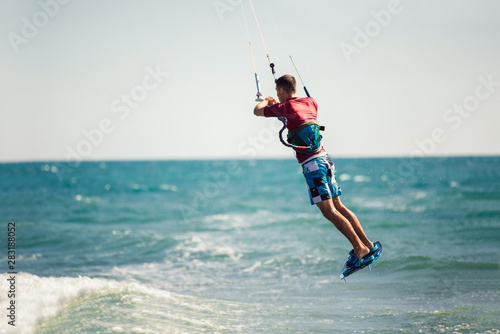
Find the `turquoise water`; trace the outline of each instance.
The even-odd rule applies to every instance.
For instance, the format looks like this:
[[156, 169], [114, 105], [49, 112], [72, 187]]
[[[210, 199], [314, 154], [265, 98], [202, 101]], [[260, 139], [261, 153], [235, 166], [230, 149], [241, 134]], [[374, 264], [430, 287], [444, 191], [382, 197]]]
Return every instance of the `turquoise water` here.
[[[384, 255], [370, 270], [363, 270], [350, 277], [347, 284], [338, 279], [350, 247], [349, 243], [309, 202], [300, 166], [292, 160], [131, 162], [42, 163], [0, 164], [0, 204], [2, 273], [7, 272], [6, 234], [8, 221], [16, 221], [17, 321], [14, 331], [2, 315], [0, 333], [351, 333], [500, 333], [500, 157], [478, 158], [386, 159], [334, 159], [344, 203], [357, 214], [370, 238], [384, 243]], [[7, 274], [1, 274], [2, 309], [6, 308]]]

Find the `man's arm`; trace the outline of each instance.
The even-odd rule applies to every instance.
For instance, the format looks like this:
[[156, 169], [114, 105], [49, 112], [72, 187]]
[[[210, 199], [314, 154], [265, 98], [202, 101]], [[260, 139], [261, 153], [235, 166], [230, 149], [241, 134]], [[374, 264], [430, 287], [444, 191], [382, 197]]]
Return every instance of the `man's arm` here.
[[257, 104], [254, 109], [254, 115], [259, 116], [265, 116], [264, 113], [264, 108], [267, 106], [271, 106], [277, 103], [275, 99], [273, 97], [269, 96], [262, 101]]

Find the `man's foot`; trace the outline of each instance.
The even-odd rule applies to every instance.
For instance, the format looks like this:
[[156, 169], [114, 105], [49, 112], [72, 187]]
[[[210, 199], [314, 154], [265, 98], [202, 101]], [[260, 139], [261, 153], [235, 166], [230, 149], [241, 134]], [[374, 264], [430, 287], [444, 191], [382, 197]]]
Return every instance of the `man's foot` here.
[[355, 253], [353, 248], [350, 252], [350, 254], [355, 254], [358, 258], [362, 258], [367, 255], [374, 255], [378, 250], [378, 245], [376, 244], [380, 243], [378, 241], [375, 243], [371, 243], [370, 242], [371, 246], [365, 244], [366, 248], [367, 246], [368, 251], [364, 250], [360, 252]]
[[367, 247], [363, 247], [365, 248], [360, 248], [355, 251], [353, 248], [350, 253], [351, 255], [355, 255], [357, 258], [362, 259], [371, 253], [371, 249]]
[[345, 268], [349, 270], [353, 270], [354, 269], [363, 267], [370, 263], [374, 261], [375, 257], [372, 255], [367, 255], [362, 258], [360, 258], [351, 252], [347, 261], [346, 260]]
[[353, 273], [363, 268], [372, 264], [379, 259], [382, 254], [383, 249], [381, 243], [378, 241], [374, 243], [374, 247], [370, 248], [370, 253], [361, 259], [354, 255], [354, 250], [351, 250], [350, 255], [348, 259], [343, 268], [340, 278], [344, 279]]

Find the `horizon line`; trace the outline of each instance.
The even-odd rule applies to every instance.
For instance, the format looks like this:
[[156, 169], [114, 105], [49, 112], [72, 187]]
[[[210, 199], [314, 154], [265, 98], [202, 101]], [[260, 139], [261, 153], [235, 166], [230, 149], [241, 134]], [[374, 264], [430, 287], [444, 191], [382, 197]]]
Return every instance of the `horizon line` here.
[[[4, 160], [0, 160], [0, 164], [12, 164], [35, 163], [64, 163], [73, 164], [88, 163], [111, 162], [166, 162], [170, 161], [174, 162], [191, 161], [253, 161], [276, 160], [289, 160], [296, 161], [295, 157], [261, 157], [252, 159], [248, 158], [228, 157], [194, 158], [192, 157], [188, 158], [175, 157], [171, 158], [117, 158], [95, 159], [71, 160], [49, 159]], [[500, 154], [452, 154], [448, 155], [435, 155], [421, 156], [399, 155], [382, 155], [378, 156], [374, 155], [340, 155], [332, 157], [334, 159], [413, 159], [428, 159], [451, 158], [493, 158], [500, 157]]]

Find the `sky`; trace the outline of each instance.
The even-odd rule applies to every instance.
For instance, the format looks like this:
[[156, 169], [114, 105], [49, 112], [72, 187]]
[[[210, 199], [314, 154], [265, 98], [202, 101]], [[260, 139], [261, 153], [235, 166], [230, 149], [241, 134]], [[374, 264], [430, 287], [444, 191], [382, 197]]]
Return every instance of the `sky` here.
[[[124, 1], [120, 0], [3, 0], [0, 8], [0, 162], [66, 160], [219, 159], [293, 158], [293, 152], [279, 143], [277, 135], [282, 125], [276, 120], [253, 116], [256, 90], [254, 71], [243, 15], [247, 18], [250, 39], [263, 94], [275, 96], [274, 83], [264, 48], [248, 1], [230, 0], [171, 1], [167, 0]], [[290, 73], [298, 78], [289, 58], [293, 57], [304, 83], [319, 105], [318, 119], [325, 127], [323, 144], [332, 157], [500, 155], [500, 2], [496, 0], [433, 0], [347, 1], [325, 0], [253, 0], [268, 52], [276, 67], [277, 76]], [[300, 86], [297, 94], [305, 96]]]

